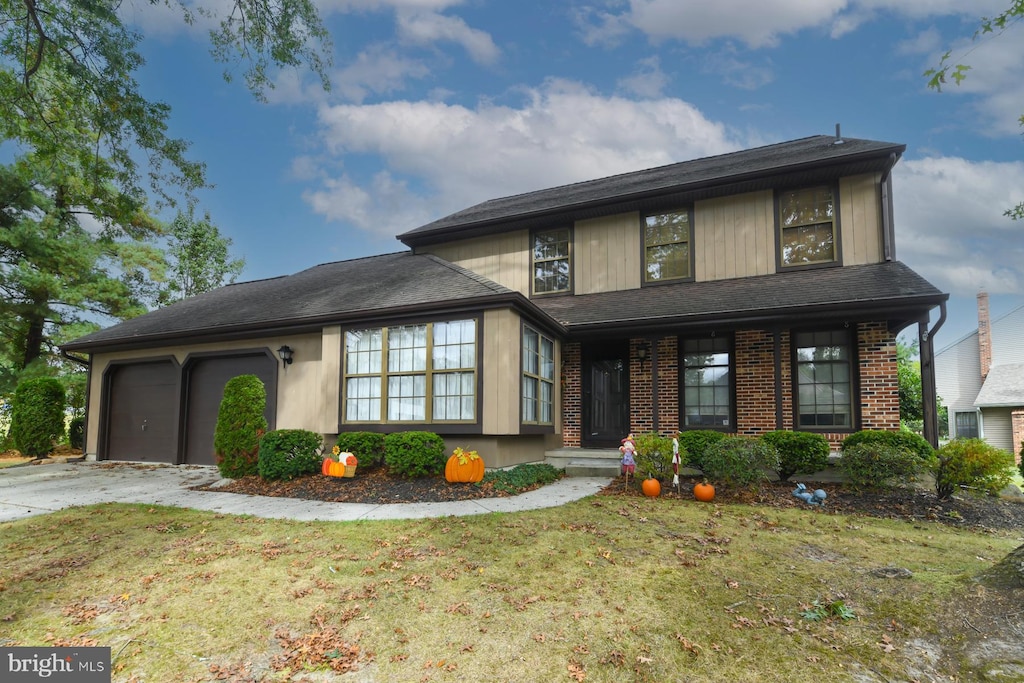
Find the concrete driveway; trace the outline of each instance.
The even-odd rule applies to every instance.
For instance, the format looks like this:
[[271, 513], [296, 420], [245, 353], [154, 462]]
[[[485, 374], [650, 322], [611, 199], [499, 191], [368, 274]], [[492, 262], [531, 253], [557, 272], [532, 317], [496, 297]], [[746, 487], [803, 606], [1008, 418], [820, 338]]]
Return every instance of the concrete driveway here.
[[207, 485], [221, 480], [217, 468], [210, 466], [72, 462], [61, 464], [28, 465], [0, 469], [0, 523], [77, 506], [112, 502], [175, 506], [229, 514], [240, 514], [279, 519], [344, 521], [423, 518], [509, 512], [558, 506], [594, 494], [611, 481], [605, 477], [568, 477], [536, 490], [512, 497], [438, 503], [392, 504], [385, 505], [326, 502], [256, 496], [212, 491], [192, 491], [191, 487]]

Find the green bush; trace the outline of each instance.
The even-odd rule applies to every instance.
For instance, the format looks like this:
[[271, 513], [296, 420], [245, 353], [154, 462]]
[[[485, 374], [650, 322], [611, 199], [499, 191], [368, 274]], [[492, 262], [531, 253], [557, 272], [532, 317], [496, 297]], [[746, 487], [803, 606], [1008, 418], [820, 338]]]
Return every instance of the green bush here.
[[214, 450], [218, 469], [223, 477], [235, 479], [257, 473], [259, 441], [266, 431], [268, 426], [264, 414], [266, 402], [266, 392], [263, 382], [254, 375], [241, 375], [231, 379], [226, 383], [219, 409], [214, 438]]
[[85, 418], [81, 417], [76, 417], [70, 421], [68, 429], [69, 444], [72, 448], [81, 449], [84, 447], [84, 438]]
[[440, 475], [444, 470], [447, 459], [446, 448], [443, 439], [435, 433], [420, 431], [389, 433], [384, 440], [385, 461], [391, 473], [409, 478]]
[[317, 472], [321, 469], [323, 441], [321, 435], [307, 430], [291, 429], [270, 431], [260, 440], [258, 452], [258, 475], [269, 480], [290, 480], [296, 477]]
[[703, 470], [704, 454], [709, 447], [725, 438], [726, 434], [712, 430], [688, 430], [680, 432], [678, 439], [681, 451], [685, 449], [688, 455], [688, 465]]
[[490, 485], [496, 490], [512, 494], [517, 494], [535, 487], [556, 481], [562, 476], [563, 472], [548, 464], [542, 463], [530, 463], [516, 466], [507, 470], [487, 470], [482, 481], [477, 483], [476, 486]]
[[830, 444], [823, 435], [810, 432], [774, 431], [762, 434], [761, 439], [773, 446], [778, 451], [779, 461], [778, 476], [784, 482], [795, 474], [812, 474], [825, 469], [829, 463]]
[[903, 431], [864, 430], [849, 435], [841, 444], [841, 448], [844, 453], [848, 447], [867, 443], [887, 445], [891, 448], [897, 448], [909, 451], [916, 454], [922, 461], [931, 461], [934, 455], [934, 450], [928, 442], [921, 436], [912, 432]]
[[961, 486], [979, 489], [994, 495], [1006, 487], [1012, 478], [1013, 458], [1011, 454], [976, 438], [964, 439], [958, 438], [941, 447], [938, 451], [934, 469], [936, 492], [940, 500], [948, 498]]
[[884, 488], [902, 484], [915, 478], [931, 463], [922, 459], [918, 453], [880, 441], [867, 441], [844, 448], [840, 462], [840, 468], [851, 485], [857, 488]]
[[342, 452], [349, 452], [356, 456], [360, 468], [367, 468], [381, 465], [384, 461], [384, 449], [385, 435], [381, 433], [360, 431], [354, 432], [345, 432], [338, 434], [336, 444]]
[[[647, 476], [662, 480], [672, 473], [672, 439], [652, 432], [638, 435], [635, 439], [636, 447], [635, 459], [638, 471]], [[680, 455], [685, 463], [685, 450], [680, 446]]]
[[772, 445], [760, 439], [740, 436], [728, 436], [713, 444], [705, 451], [703, 458], [703, 473], [706, 478], [717, 484], [740, 487], [751, 485], [767, 477], [766, 470], [777, 470], [779, 466], [779, 454]]
[[23, 381], [16, 389], [12, 403], [11, 424], [10, 431], [15, 448], [24, 455], [34, 457], [47, 456], [64, 437], [65, 391], [62, 384], [55, 378], [40, 377]]

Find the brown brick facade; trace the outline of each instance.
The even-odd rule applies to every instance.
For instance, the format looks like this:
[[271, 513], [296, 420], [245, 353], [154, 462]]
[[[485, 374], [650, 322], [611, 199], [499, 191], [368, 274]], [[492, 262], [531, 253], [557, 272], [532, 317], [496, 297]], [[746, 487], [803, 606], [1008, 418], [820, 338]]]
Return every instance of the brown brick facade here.
[[1011, 412], [1012, 434], [1015, 462], [1018, 466], [1022, 463], [1021, 451], [1024, 446], [1024, 409], [1016, 409]]
[[581, 446], [582, 393], [581, 370], [581, 345], [577, 342], [563, 344], [562, 351], [561, 384], [562, 404], [562, 429], [563, 445], [567, 447], [577, 447]]

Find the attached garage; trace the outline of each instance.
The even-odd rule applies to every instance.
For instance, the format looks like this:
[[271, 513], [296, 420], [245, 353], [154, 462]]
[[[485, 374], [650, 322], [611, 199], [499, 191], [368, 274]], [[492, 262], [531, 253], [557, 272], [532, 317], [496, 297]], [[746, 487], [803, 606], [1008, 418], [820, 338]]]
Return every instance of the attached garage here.
[[274, 429], [276, 410], [277, 378], [277, 361], [268, 350], [224, 356], [195, 357], [186, 362], [183, 373], [186, 392], [185, 439], [185, 463], [201, 465], [215, 465], [213, 444], [217, 418], [225, 384], [233, 377], [249, 374], [257, 376], [265, 385], [267, 396], [265, 415], [270, 429]]
[[173, 359], [112, 365], [105, 378], [108, 398], [105, 425], [106, 459], [111, 460], [175, 463], [177, 456], [177, 441], [179, 410], [179, 367]]

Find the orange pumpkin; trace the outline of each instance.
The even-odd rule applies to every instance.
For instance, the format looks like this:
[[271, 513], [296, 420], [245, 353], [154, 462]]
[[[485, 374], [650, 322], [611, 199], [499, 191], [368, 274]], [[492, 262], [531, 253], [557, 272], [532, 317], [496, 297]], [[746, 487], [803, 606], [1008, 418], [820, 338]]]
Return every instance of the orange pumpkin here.
[[328, 476], [337, 477], [343, 477], [345, 474], [345, 466], [343, 463], [331, 460], [327, 472]]
[[484, 475], [484, 461], [475, 451], [465, 451], [460, 448], [456, 448], [446, 464], [445, 471], [445, 477], [448, 482], [455, 483], [473, 483], [481, 481]]
[[700, 482], [695, 485], [693, 490], [696, 500], [704, 502], [711, 502], [714, 498], [715, 494], [715, 490], [714, 486], [706, 482]]
[[644, 495], [651, 497], [656, 497], [660, 495], [661, 489], [660, 481], [654, 477], [643, 480], [641, 488]]
[[335, 462], [330, 458], [324, 458], [321, 471], [324, 476], [329, 475], [329, 469], [330, 463]]
[[344, 464], [352, 466], [356, 466], [358, 463], [357, 457], [350, 453], [345, 453]]

